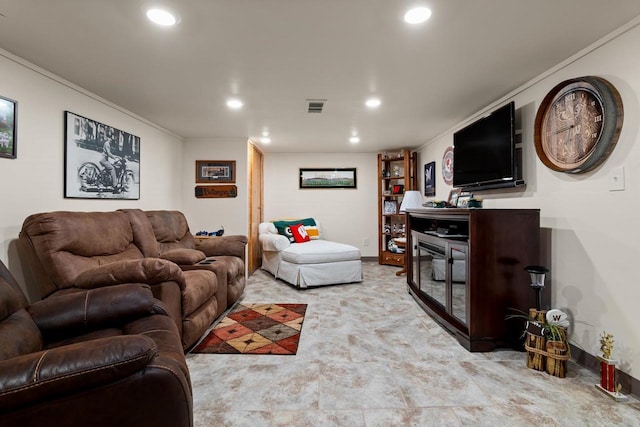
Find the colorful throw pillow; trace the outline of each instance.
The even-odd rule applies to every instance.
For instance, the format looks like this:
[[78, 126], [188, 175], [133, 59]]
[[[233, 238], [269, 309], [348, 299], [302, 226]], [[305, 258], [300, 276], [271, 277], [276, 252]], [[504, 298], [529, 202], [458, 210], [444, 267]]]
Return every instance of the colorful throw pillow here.
[[290, 228], [293, 225], [301, 224], [306, 227], [307, 234], [309, 234], [310, 238], [313, 238], [308, 227], [316, 227], [317, 230], [315, 219], [311, 218], [300, 219], [302, 220], [277, 221], [273, 221], [278, 233], [288, 238], [291, 243], [295, 243], [295, 238], [294, 238]]
[[310, 241], [310, 238], [305, 229], [305, 228], [306, 227], [301, 224], [298, 224], [290, 226], [290, 229], [296, 243], [301, 243], [305, 242]]

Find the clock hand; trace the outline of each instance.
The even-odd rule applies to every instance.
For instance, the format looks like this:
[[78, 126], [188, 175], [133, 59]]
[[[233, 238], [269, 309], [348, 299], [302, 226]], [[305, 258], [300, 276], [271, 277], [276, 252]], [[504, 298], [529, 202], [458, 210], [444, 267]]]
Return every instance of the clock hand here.
[[570, 126], [562, 128], [553, 132], [549, 132], [548, 131], [547, 136], [549, 136], [564, 132], [571, 129], [575, 127], [575, 125], [570, 125]]

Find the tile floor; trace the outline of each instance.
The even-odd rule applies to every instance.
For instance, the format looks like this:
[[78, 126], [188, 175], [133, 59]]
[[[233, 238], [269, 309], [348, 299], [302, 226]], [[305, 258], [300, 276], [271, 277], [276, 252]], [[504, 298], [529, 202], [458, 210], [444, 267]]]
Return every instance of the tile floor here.
[[525, 353], [510, 351], [496, 351], [489, 353], [469, 353], [417, 306], [406, 290], [406, 276], [395, 277], [396, 268], [365, 261], [363, 283], [298, 290], [259, 270], [248, 280], [243, 302], [307, 303], [308, 307], [297, 356], [256, 355], [187, 355], [193, 385], [195, 426], [475, 426], [640, 426], [640, 401], [633, 399], [628, 403], [616, 403], [593, 387], [599, 378], [594, 374], [570, 361], [568, 377], [563, 380], [525, 367]]

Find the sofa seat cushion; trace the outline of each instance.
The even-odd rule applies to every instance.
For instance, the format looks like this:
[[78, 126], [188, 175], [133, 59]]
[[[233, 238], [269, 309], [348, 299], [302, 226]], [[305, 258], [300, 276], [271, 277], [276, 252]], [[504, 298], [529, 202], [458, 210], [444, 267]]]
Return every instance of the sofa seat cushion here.
[[186, 280], [186, 286], [183, 292], [183, 303], [182, 310], [185, 315], [191, 314], [212, 297], [215, 293], [217, 289], [217, 278], [213, 272], [205, 270], [192, 270], [184, 272]]
[[285, 261], [296, 264], [315, 264], [354, 260], [361, 260], [361, 254], [359, 249], [350, 245], [324, 240], [312, 240], [307, 242], [292, 244], [281, 252], [283, 261]]

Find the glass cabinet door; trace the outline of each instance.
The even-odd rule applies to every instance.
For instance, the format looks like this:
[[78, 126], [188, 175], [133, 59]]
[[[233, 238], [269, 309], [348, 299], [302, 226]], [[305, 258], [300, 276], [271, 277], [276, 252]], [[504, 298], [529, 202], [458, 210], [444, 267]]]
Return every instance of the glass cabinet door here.
[[467, 311], [468, 291], [467, 287], [468, 277], [468, 262], [467, 258], [468, 248], [467, 244], [449, 243], [447, 253], [449, 274], [451, 286], [450, 289], [451, 294], [449, 300], [451, 302], [450, 313], [463, 323], [467, 324]]
[[417, 269], [419, 277], [419, 287], [420, 291], [434, 300], [446, 310], [447, 304], [446, 279], [446, 248], [435, 239], [422, 235], [417, 241]]

